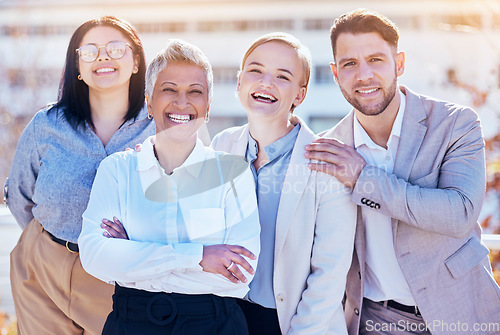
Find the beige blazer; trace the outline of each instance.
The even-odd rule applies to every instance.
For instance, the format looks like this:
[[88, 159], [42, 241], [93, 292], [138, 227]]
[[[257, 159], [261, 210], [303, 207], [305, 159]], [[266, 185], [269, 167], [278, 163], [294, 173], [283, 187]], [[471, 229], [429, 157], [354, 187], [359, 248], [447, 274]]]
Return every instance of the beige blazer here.
[[[309, 160], [304, 157], [306, 144], [311, 143], [314, 138], [314, 134], [301, 119], [294, 118], [301, 126], [286, 173], [277, 216], [274, 261], [273, 283], [279, 323], [283, 334], [347, 334], [344, 314], [341, 302], [343, 298], [347, 272], [351, 262], [354, 240], [356, 216], [356, 207], [350, 200], [350, 191], [334, 178], [326, 174], [313, 172], [308, 167]], [[217, 134], [212, 143], [214, 149], [245, 157], [250, 129], [246, 126], [231, 128]]]
[[[358, 333], [364, 286], [365, 254], [364, 226], [361, 221], [360, 208], [371, 201], [378, 205], [371, 209], [392, 217], [395, 252], [402, 271], [424, 319], [430, 326], [431, 334], [461, 334], [466, 327], [473, 332], [474, 323], [483, 324], [500, 321], [500, 289], [492, 277], [487, 248], [481, 242], [481, 230], [477, 220], [481, 208], [485, 190], [485, 176], [484, 143], [478, 117], [471, 109], [417, 95], [402, 85], [401, 90], [406, 97], [406, 106], [399, 145], [393, 175], [369, 165], [364, 168], [352, 193], [352, 201], [358, 205], [358, 220], [353, 263], [348, 275], [346, 313], [349, 335]], [[353, 111], [323, 136], [337, 138], [349, 145], [353, 145]], [[474, 332], [484, 334], [499, 334], [492, 330]]]

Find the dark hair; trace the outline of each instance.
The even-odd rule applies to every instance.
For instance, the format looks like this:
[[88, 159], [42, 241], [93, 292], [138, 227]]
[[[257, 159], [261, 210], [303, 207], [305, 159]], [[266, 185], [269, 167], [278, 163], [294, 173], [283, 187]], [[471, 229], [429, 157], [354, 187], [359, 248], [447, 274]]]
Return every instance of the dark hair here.
[[100, 18], [89, 20], [78, 27], [71, 37], [67, 51], [65, 67], [62, 76], [59, 87], [59, 94], [58, 101], [51, 110], [62, 110], [67, 121], [74, 129], [86, 122], [94, 129], [94, 126], [91, 116], [89, 97], [89, 87], [85, 82], [77, 78], [79, 74], [78, 63], [79, 59], [76, 50], [79, 46], [86, 33], [93, 28], [103, 26], [115, 28], [123, 34], [130, 41], [133, 53], [139, 56], [138, 72], [131, 77], [129, 88], [129, 105], [125, 120], [135, 119], [144, 105], [145, 97], [145, 81], [146, 65], [144, 52], [142, 44], [134, 27], [124, 20], [113, 16], [105, 16]]
[[337, 18], [335, 20], [330, 30], [330, 35], [333, 54], [335, 58], [337, 39], [341, 33], [349, 33], [353, 34], [368, 33], [374, 32], [379, 34], [382, 38], [384, 40], [397, 50], [399, 37], [399, 32], [397, 26], [390, 20], [386, 17], [373, 11], [361, 8], [344, 14]]

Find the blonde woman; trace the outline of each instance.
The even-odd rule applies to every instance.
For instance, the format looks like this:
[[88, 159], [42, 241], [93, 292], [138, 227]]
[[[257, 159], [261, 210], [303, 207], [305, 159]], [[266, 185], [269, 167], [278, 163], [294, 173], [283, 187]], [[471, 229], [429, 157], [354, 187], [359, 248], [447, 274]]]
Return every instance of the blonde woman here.
[[304, 157], [306, 144], [311, 143], [315, 137], [313, 133], [301, 119], [293, 114], [305, 98], [310, 77], [311, 63], [308, 50], [293, 36], [283, 33], [272, 33], [263, 36], [254, 41], [244, 55], [239, 73], [237, 90], [240, 101], [247, 113], [248, 124], [223, 131], [215, 137], [212, 143], [212, 148], [243, 156], [249, 162], [255, 180], [261, 228], [261, 250], [255, 276], [245, 301], [241, 303], [251, 334], [347, 334], [342, 304], [347, 274], [352, 257], [356, 220], [356, 208], [350, 200], [350, 192], [337, 179], [308, 169], [309, 160]]

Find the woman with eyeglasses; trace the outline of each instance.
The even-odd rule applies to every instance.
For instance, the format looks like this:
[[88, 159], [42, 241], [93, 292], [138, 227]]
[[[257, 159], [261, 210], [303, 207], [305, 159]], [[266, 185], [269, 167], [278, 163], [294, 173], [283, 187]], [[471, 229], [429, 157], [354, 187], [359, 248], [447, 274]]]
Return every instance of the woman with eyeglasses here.
[[24, 231], [11, 255], [11, 281], [19, 334], [100, 334], [107, 316], [111, 310], [113, 286], [99, 280], [86, 273], [81, 266], [77, 242], [82, 226], [82, 214], [86, 208], [96, 171], [102, 160], [112, 154], [142, 142], [155, 131], [154, 122], [147, 117], [144, 92], [146, 65], [142, 44], [134, 28], [124, 20], [109, 16], [87, 21], [76, 29], [69, 43], [58, 102], [39, 111], [25, 129], [19, 141], [9, 176], [7, 203], [10, 210]]

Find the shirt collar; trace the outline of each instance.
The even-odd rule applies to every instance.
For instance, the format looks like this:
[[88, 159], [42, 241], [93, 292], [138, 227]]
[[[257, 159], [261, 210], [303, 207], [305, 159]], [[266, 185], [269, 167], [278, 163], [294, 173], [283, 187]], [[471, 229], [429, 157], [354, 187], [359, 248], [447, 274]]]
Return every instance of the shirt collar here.
[[[265, 147], [264, 150], [269, 160], [272, 161], [285, 153], [292, 150], [294, 146], [295, 142], [301, 126], [298, 123], [289, 133], [270, 144]], [[256, 159], [258, 151], [258, 146], [256, 141], [249, 133], [248, 138], [248, 144], [247, 155], [248, 161], [252, 161]]]
[[[205, 161], [207, 154], [207, 150], [200, 139], [198, 137], [195, 146], [193, 150], [183, 164], [173, 170], [173, 175], [179, 169], [184, 169], [192, 175], [192, 176], [197, 178], [200, 174], [203, 166], [202, 162]], [[141, 151], [137, 155], [138, 162], [137, 167], [137, 171], [144, 171], [156, 167], [159, 171], [163, 171], [163, 169], [160, 165], [154, 154], [154, 145], [157, 137], [154, 135], [145, 140], [142, 145]]]
[[[353, 119], [354, 143], [355, 149], [364, 144], [372, 150], [380, 147], [376, 144], [375, 144], [366, 132], [359, 122], [356, 116]], [[400, 96], [400, 104], [397, 115], [394, 121], [390, 136], [387, 145], [389, 146], [392, 141], [392, 137], [400, 137], [401, 133], [403, 119], [405, 110], [406, 102], [406, 98], [404, 94], [398, 89]]]

